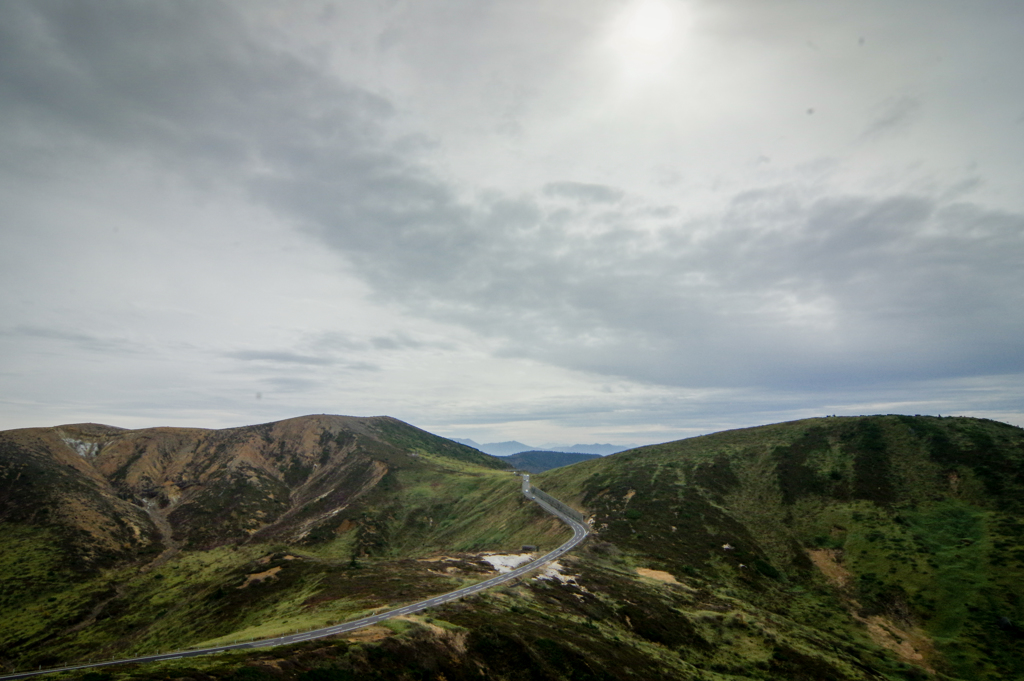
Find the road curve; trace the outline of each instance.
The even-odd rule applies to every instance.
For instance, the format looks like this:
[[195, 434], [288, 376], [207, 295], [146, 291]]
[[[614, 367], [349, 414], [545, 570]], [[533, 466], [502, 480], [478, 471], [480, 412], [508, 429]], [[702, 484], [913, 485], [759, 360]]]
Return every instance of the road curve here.
[[0, 681], [12, 680], [53, 673], [132, 663], [141, 663], [180, 659], [231, 651], [239, 651], [276, 646], [307, 641], [348, 632], [378, 623], [396, 616], [406, 615], [443, 604], [493, 587], [521, 576], [558, 558], [574, 548], [585, 539], [589, 531], [586, 525], [566, 515], [534, 495], [528, 474], [523, 474], [522, 490], [524, 495], [571, 527], [574, 536], [558, 548], [529, 563], [476, 584], [405, 606], [337, 625], [275, 638], [193, 650], [185, 650], [138, 657], [56, 668], [33, 670], [0, 676]]

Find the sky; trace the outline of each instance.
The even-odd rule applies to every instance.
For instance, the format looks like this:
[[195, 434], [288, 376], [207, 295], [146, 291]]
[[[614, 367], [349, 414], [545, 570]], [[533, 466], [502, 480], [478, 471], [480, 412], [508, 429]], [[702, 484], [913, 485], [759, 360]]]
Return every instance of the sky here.
[[1024, 425], [1024, 43], [1024, 5], [1016, 0], [835, 0], [445, 0], [166, 2], [7, 0], [0, 4], [0, 429], [92, 421], [131, 428], [165, 425], [222, 428], [316, 413], [391, 415], [438, 434], [487, 442], [643, 444], [824, 414], [961, 414]]

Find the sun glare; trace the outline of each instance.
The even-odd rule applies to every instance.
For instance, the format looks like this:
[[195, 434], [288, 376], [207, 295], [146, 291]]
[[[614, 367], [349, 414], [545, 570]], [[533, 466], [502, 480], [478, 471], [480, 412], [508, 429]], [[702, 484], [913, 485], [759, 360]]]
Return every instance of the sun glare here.
[[669, 67], [678, 44], [684, 21], [683, 8], [679, 3], [668, 0], [635, 0], [613, 18], [607, 42], [618, 68], [630, 80], [645, 80], [665, 72]]
[[624, 42], [635, 48], [655, 46], [669, 39], [672, 33], [673, 13], [671, 9], [665, 2], [657, 0], [642, 0], [628, 8], [622, 18], [621, 35]]

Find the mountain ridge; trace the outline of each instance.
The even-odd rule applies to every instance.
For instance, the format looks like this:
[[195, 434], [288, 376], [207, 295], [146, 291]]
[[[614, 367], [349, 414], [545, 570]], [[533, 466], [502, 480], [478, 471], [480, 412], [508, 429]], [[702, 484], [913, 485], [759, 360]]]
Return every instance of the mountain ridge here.
[[[188, 677], [197, 681], [316, 681], [329, 678], [477, 678], [554, 680], [656, 678], [696, 680], [992, 681], [1024, 675], [1024, 430], [989, 420], [883, 415], [810, 419], [723, 432], [598, 457], [531, 476], [533, 483], [588, 517], [591, 537], [550, 571], [350, 638], [257, 652], [231, 662], [211, 659], [114, 672], [118, 681]], [[558, 545], [566, 532], [523, 500], [508, 463], [388, 418], [349, 424], [311, 420], [243, 428], [237, 432], [164, 430], [135, 433], [85, 427], [46, 431], [25, 440], [0, 433], [0, 602], [0, 663], [9, 669], [83, 658], [99, 648], [112, 656], [310, 629], [451, 590], [494, 572], [485, 552]], [[76, 562], [60, 551], [68, 540], [99, 542], [67, 531], [66, 514], [50, 497], [65, 491], [102, 521], [93, 528], [120, 542], [119, 551]], [[172, 536], [144, 524], [154, 509], [168, 516]], [[141, 537], [131, 531], [118, 503], [137, 515]], [[106, 483], [116, 494], [89, 496]], [[260, 509], [265, 513], [256, 526], [245, 524]]]
[[465, 438], [448, 438], [454, 441], [494, 456], [504, 457], [528, 451], [540, 451], [566, 453], [593, 454], [603, 456], [635, 448], [635, 445], [590, 444], [558, 445], [552, 444], [542, 447], [534, 447], [515, 440], [501, 442], [480, 444], [471, 439]]
[[[7, 504], [0, 506], [0, 521], [17, 505], [28, 506], [24, 486], [15, 485], [24, 475], [13, 467], [31, 464], [39, 478], [60, 477], [69, 493], [57, 495], [53, 486], [47, 488], [51, 504], [72, 534], [90, 534], [100, 552], [116, 554], [152, 548], [160, 529], [155, 514], [174, 527], [173, 537], [163, 539], [196, 546], [243, 540], [257, 533], [267, 536], [289, 535], [299, 540], [381, 482], [394, 466], [410, 465], [410, 454], [386, 442], [389, 436], [413, 448], [429, 443], [436, 451], [455, 460], [497, 469], [508, 468], [502, 461], [388, 417], [356, 417], [315, 415], [250, 426], [221, 429], [160, 427], [131, 430], [96, 424], [67, 424], [51, 428], [22, 429], [0, 432], [0, 491]], [[317, 508], [302, 519], [295, 516], [309, 504]], [[91, 561], [93, 557], [88, 551], [81, 555]], [[218, 509], [232, 507], [225, 516]]]

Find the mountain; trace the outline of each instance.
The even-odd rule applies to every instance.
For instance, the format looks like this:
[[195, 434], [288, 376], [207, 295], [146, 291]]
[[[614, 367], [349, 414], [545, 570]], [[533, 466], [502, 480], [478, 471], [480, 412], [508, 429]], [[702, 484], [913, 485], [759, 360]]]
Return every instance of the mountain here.
[[471, 447], [480, 451], [483, 451], [480, 444], [471, 439], [467, 438], [448, 438], [457, 443], [465, 445]]
[[[637, 449], [541, 474], [533, 480], [552, 495], [589, 510], [601, 540], [640, 563], [669, 573], [695, 590], [715, 593], [732, 615], [722, 621], [735, 644], [728, 658], [697, 655], [690, 659], [718, 660], [741, 678], [758, 678], [760, 663], [819, 670], [781, 678], [866, 678], [1024, 679], [1024, 429], [984, 419], [898, 416], [814, 419], [727, 432]], [[722, 640], [724, 632], [705, 625], [692, 593], [674, 598], [673, 606], [687, 614], [704, 641]], [[784, 619], [812, 628], [806, 636], [779, 626]]]
[[533, 447], [517, 441], [508, 441], [504, 442], [479, 444], [471, 439], [457, 438], [449, 438], [453, 441], [465, 445], [494, 456], [509, 456], [528, 451], [543, 451], [569, 453], [577, 453], [601, 455], [608, 455], [630, 449], [634, 446], [623, 446], [607, 444], [599, 444], [551, 445], [541, 448]]
[[588, 444], [563, 445], [557, 444], [551, 444], [544, 447], [539, 451], [553, 451], [569, 453], [594, 454], [604, 456], [636, 448], [636, 445]]
[[508, 469], [507, 463], [386, 417], [364, 419], [334, 416], [310, 416], [276, 423], [217, 431], [181, 428], [156, 428], [132, 431], [92, 424], [65, 425], [55, 428], [8, 431], [0, 435], [0, 522], [18, 521], [57, 527], [86, 566], [174, 544], [199, 549], [250, 539], [255, 535], [300, 541], [312, 533], [330, 532], [348, 517], [342, 511], [383, 484], [388, 485], [399, 470], [423, 464], [415, 459], [422, 448], [447, 459], [498, 469]]
[[[969, 418], [876, 416], [815, 419], [730, 431], [622, 452], [530, 476], [536, 485], [587, 514], [595, 533], [579, 548], [529, 578], [342, 637], [227, 655], [109, 668], [83, 681], [139, 681], [174, 678], [198, 681], [318, 681], [355, 679], [677, 679], [715, 681], [786, 679], [983, 681], [1024, 677], [1024, 430], [996, 422]], [[390, 418], [312, 417], [224, 431], [157, 429], [131, 431], [93, 425], [0, 432], [0, 664], [11, 669], [245, 639], [322, 626], [467, 585], [494, 573], [482, 551], [517, 552], [523, 543], [551, 549], [570, 535], [565, 527], [523, 498], [506, 463]]]
[[530, 473], [538, 473], [552, 469], [570, 465], [594, 458], [600, 458], [595, 454], [585, 454], [545, 451], [527, 451], [504, 457], [504, 461], [516, 469]]
[[454, 441], [464, 445], [469, 446], [493, 456], [507, 456], [524, 451], [528, 451], [533, 449], [532, 447], [517, 441], [510, 441], [480, 444], [470, 439], [454, 438], [449, 438]]
[[507, 456], [524, 451], [528, 451], [534, 448], [517, 441], [506, 441], [504, 442], [481, 444], [482, 451], [493, 456]]
[[[410, 555], [519, 548], [523, 544], [552, 545], [569, 533], [561, 524], [518, 494], [519, 482], [505, 462], [388, 417], [309, 416], [275, 423], [222, 430], [167, 428], [127, 430], [90, 423], [0, 432], [0, 622], [0, 666], [11, 668], [28, 657], [45, 666], [60, 661], [126, 654], [260, 632], [261, 627], [345, 617], [385, 600], [447, 591], [462, 574], [475, 575], [486, 568], [456, 561], [438, 573], [431, 564], [401, 562]], [[365, 563], [387, 565], [384, 576], [347, 568]], [[279, 614], [288, 602], [298, 611], [290, 617]], [[497, 528], [492, 518], [506, 519]]]

